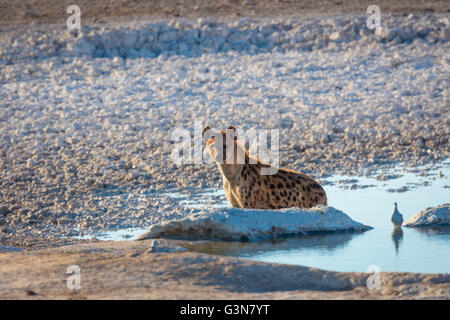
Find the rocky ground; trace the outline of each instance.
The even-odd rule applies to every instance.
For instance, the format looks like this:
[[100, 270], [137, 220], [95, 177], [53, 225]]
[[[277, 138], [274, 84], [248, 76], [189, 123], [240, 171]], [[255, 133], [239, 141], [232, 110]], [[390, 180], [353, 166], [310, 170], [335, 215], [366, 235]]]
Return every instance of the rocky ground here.
[[414, 166], [441, 162], [449, 157], [449, 121], [448, 78], [450, 66], [447, 54], [449, 50], [448, 15], [422, 13], [405, 16], [392, 14], [384, 16], [381, 32], [367, 29], [364, 15], [345, 15], [284, 19], [226, 19], [220, 22], [209, 19], [188, 20], [162, 20], [156, 23], [138, 22], [84, 26], [81, 32], [68, 32], [63, 25], [41, 25], [1, 32], [0, 115], [0, 225], [3, 236], [70, 236], [95, 230], [129, 227], [143, 227], [160, 220], [188, 214], [175, 199], [160, 193], [169, 188], [185, 192], [207, 186], [220, 187], [220, 173], [209, 163], [176, 165], [170, 156], [175, 148], [170, 134], [180, 128], [194, 132], [196, 122], [222, 128], [230, 124], [243, 128], [280, 129], [280, 165], [319, 177], [340, 173], [359, 174], [394, 165]]

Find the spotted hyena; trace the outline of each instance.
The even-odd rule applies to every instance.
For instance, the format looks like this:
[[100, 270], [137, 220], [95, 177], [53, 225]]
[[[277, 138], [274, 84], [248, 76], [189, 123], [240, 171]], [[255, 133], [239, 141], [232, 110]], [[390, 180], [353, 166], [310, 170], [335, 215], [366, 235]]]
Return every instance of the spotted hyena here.
[[[236, 130], [233, 126], [228, 127], [226, 131], [222, 130], [214, 133], [208, 126], [203, 129], [202, 134], [208, 152], [217, 164], [223, 179], [223, 186], [225, 194], [232, 207], [263, 209], [276, 209], [293, 207], [306, 208], [310, 208], [320, 204], [327, 205], [327, 198], [324, 189], [312, 178], [304, 174], [291, 170], [280, 168], [274, 175], [261, 175], [261, 169], [270, 165], [250, 157], [248, 151], [236, 140]], [[233, 135], [230, 141], [234, 141], [234, 161], [227, 161], [226, 152], [226, 135]], [[240, 165], [237, 159], [238, 152], [243, 152], [245, 159]], [[222, 157], [218, 156], [221, 149]], [[222, 139], [215, 139], [221, 135]]]

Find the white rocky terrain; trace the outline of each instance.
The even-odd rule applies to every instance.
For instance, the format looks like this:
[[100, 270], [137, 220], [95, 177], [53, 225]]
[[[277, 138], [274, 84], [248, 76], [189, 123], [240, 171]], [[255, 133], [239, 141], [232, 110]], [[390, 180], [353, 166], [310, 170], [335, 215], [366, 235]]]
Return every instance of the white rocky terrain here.
[[65, 25], [40, 25], [3, 30], [0, 37], [0, 235], [63, 237], [120, 227], [145, 227], [163, 220], [184, 217], [192, 212], [182, 209], [177, 201], [156, 192], [166, 188], [184, 189], [219, 185], [219, 173], [210, 165], [189, 165], [178, 167], [168, 158], [173, 148], [169, 135], [176, 127], [193, 130], [195, 119], [220, 128], [228, 126], [280, 129], [280, 165], [317, 176], [339, 172], [355, 173], [383, 165], [402, 163], [409, 165], [432, 163], [449, 157], [450, 120], [449, 116], [450, 32], [448, 14], [423, 13], [406, 15], [383, 15], [381, 30], [367, 30], [365, 16], [339, 15], [284, 19], [178, 19], [115, 24], [83, 25], [80, 32], [68, 32]]
[[440, 206], [426, 209], [418, 213], [409, 219], [403, 226], [410, 227], [433, 227], [446, 226], [450, 226], [450, 204], [445, 204]]

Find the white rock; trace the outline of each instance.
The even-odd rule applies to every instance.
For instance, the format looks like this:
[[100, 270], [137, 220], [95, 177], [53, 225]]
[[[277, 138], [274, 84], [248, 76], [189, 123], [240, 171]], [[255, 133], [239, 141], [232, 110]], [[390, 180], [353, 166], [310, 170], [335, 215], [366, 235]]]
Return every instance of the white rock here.
[[302, 234], [310, 234], [326, 232], [364, 231], [372, 228], [354, 221], [344, 213], [332, 207], [319, 206], [311, 209], [292, 208], [277, 210], [254, 210], [233, 208], [201, 210], [184, 218], [166, 221], [161, 223], [152, 225], [145, 234], [139, 235], [138, 240], [157, 238], [202, 239], [241, 240], [255, 240]]
[[330, 36], [330, 40], [336, 41], [335, 40], [339, 39], [340, 35], [340, 33], [336, 31], [337, 32], [332, 33]]
[[159, 240], [153, 240], [149, 248], [146, 252], [149, 253], [161, 253], [178, 252], [182, 252], [187, 250], [186, 248], [178, 246], [172, 245], [166, 245], [168, 244]]
[[404, 225], [406, 227], [417, 227], [440, 226], [445, 226], [450, 225], [450, 204], [445, 204], [435, 207], [426, 209], [420, 212], [408, 220]]

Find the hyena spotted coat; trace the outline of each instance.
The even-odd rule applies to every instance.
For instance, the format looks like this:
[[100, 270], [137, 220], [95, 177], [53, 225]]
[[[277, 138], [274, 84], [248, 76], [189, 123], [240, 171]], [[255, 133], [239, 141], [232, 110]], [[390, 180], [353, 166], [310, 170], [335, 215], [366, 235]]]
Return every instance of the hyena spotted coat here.
[[[327, 199], [325, 191], [318, 182], [306, 175], [292, 170], [284, 169], [278, 169], [277, 173], [273, 175], [261, 175], [261, 169], [270, 166], [256, 159], [252, 163], [248, 152], [242, 145], [238, 143], [235, 137], [236, 130], [233, 126], [228, 127], [226, 131], [222, 130], [214, 133], [208, 126], [203, 129], [202, 134], [208, 152], [215, 161], [221, 173], [223, 180], [223, 187], [227, 199], [233, 207], [260, 209], [277, 209], [294, 207], [305, 208], [310, 208], [320, 204], [327, 205]], [[232, 134], [234, 143], [234, 161], [227, 163], [226, 151], [227, 147], [226, 142], [226, 138], [227, 134]], [[245, 156], [245, 163], [238, 164], [237, 157], [239, 147]], [[221, 135], [223, 139], [215, 139]], [[222, 157], [218, 156], [221, 149]]]

